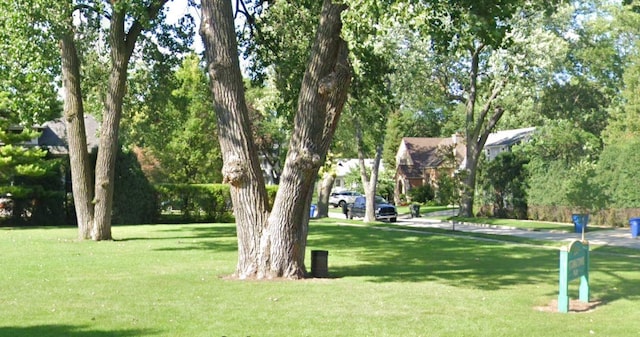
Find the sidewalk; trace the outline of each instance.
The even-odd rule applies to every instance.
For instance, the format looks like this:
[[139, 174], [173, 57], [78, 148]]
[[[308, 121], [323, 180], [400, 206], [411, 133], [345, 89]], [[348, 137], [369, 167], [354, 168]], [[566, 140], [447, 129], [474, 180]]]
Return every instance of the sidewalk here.
[[[528, 238], [533, 239], [555, 241], [568, 241], [581, 239], [581, 233], [572, 233], [541, 231], [534, 231], [502, 226], [462, 223], [455, 223], [455, 231], [490, 234], [497, 235], [508, 235]], [[629, 229], [620, 229], [602, 230], [591, 232], [587, 231], [584, 238], [594, 245], [605, 245], [640, 249], [640, 239], [631, 238], [631, 234]], [[425, 218], [421, 217], [417, 218], [409, 218], [401, 217], [396, 224], [408, 227], [436, 228], [452, 230], [454, 227], [454, 222]]]

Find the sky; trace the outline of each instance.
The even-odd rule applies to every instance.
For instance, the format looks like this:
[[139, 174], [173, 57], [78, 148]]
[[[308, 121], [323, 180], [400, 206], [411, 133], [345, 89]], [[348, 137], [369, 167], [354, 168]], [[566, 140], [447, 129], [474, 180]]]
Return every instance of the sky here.
[[[196, 29], [199, 29], [200, 21], [200, 11], [188, 6], [188, 0], [170, 0], [166, 6], [168, 8], [168, 12], [167, 19], [169, 24], [177, 23], [179, 19], [188, 13], [195, 19], [196, 25]], [[204, 49], [202, 41], [200, 35], [196, 33], [196, 35], [194, 38], [194, 48], [197, 53], [201, 53]], [[197, 1], [199, 4], [199, 0]]]

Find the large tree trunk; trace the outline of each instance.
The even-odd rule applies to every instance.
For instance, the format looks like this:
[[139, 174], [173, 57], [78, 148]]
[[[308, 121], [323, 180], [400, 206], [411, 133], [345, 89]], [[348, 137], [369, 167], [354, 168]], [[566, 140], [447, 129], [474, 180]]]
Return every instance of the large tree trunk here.
[[125, 90], [129, 57], [125, 40], [126, 34], [124, 28], [125, 13], [121, 11], [114, 11], [111, 18], [111, 22], [109, 43], [111, 47], [111, 66], [101, 129], [99, 147], [95, 172], [95, 185], [94, 189], [95, 197], [94, 203], [95, 207], [95, 224], [91, 235], [94, 240], [111, 240], [111, 213], [113, 198], [115, 164], [118, 148], [118, 134], [122, 111], [122, 107]]
[[317, 189], [318, 195], [317, 208], [318, 210], [317, 217], [320, 218], [328, 217], [329, 207], [329, 199], [332, 187], [335, 181], [335, 174], [332, 172], [325, 172], [322, 177], [320, 185]]
[[357, 121], [355, 122], [356, 132], [356, 136], [357, 150], [359, 162], [359, 169], [362, 183], [364, 188], [365, 196], [365, 212], [363, 222], [372, 222], [376, 220], [375, 215], [375, 199], [378, 179], [379, 165], [381, 160], [382, 150], [381, 146], [376, 146], [376, 153], [372, 169], [370, 175], [367, 171], [365, 160], [364, 147], [364, 139], [361, 124]]
[[365, 215], [362, 222], [371, 222], [376, 221], [375, 213], [376, 207], [375, 199], [379, 173], [379, 169], [382, 153], [382, 146], [377, 146], [375, 158], [370, 175], [367, 173], [364, 153], [360, 149], [358, 152], [360, 173], [364, 188], [366, 200], [365, 211]]
[[232, 202], [237, 226], [238, 250], [238, 261], [236, 269], [236, 276], [241, 278], [257, 277], [259, 268], [258, 261], [261, 235], [268, 213], [268, 200], [255, 145], [252, 137], [249, 115], [245, 100], [243, 83], [239, 63], [231, 3], [226, 1], [202, 0], [202, 21], [200, 31], [203, 39], [215, 110], [217, 116], [219, 140], [223, 157], [223, 180], [230, 185]]
[[220, 141], [223, 153], [225, 181], [231, 184], [231, 193], [237, 222], [239, 251], [237, 277], [273, 278], [277, 277], [298, 278], [305, 276], [304, 260], [308, 230], [309, 208], [316, 174], [324, 160], [346, 98], [350, 75], [346, 44], [340, 37], [341, 25], [340, 14], [346, 6], [333, 4], [330, 0], [325, 0], [320, 23], [308, 66], [303, 79], [291, 142], [271, 214], [266, 211], [266, 194], [259, 166], [257, 153], [252, 139], [238, 59], [231, 4], [227, 1], [202, 0], [202, 33], [214, 100], [215, 110], [218, 116]]
[[347, 91], [351, 78], [351, 70], [348, 60], [348, 50], [346, 42], [340, 38], [342, 25], [341, 14], [347, 7], [342, 4], [335, 4], [330, 0], [324, 0], [320, 22], [303, 81], [298, 101], [298, 109], [288, 153], [281, 179], [280, 187], [261, 242], [261, 250], [263, 261], [269, 261], [269, 265], [263, 265], [262, 275], [266, 277], [279, 277], [296, 278], [303, 277], [306, 272], [304, 262], [309, 215], [309, 207], [312, 197], [314, 184], [319, 168], [324, 162], [341, 113], [347, 98]]
[[474, 141], [471, 146], [467, 145], [466, 166], [466, 175], [462, 181], [461, 198], [460, 205], [459, 216], [464, 217], [473, 217], [473, 207], [475, 194], [475, 190], [477, 167], [477, 161], [476, 156], [477, 150], [470, 148], [475, 147], [476, 143]]
[[480, 45], [476, 49], [471, 51], [471, 64], [469, 93], [466, 108], [466, 165], [465, 169], [467, 175], [463, 181], [461, 200], [459, 215], [463, 217], [473, 217], [473, 207], [475, 195], [475, 190], [477, 170], [479, 159], [487, 139], [489, 135], [503, 114], [504, 110], [498, 106], [490, 116], [488, 115], [492, 105], [503, 89], [505, 82], [494, 82], [490, 96], [487, 97], [484, 105], [479, 112], [476, 120], [475, 115], [477, 92], [477, 81], [479, 73], [480, 54], [484, 46]]
[[80, 239], [90, 239], [94, 216], [94, 211], [92, 203], [93, 197], [93, 176], [89, 159], [84, 121], [84, 112], [81, 89], [80, 70], [80, 63], [72, 34], [70, 30], [60, 38], [60, 48], [62, 64], [62, 75], [64, 95], [64, 118], [67, 128], [67, 136], [69, 147], [70, 164], [74, 202]]
[[[111, 67], [101, 130], [93, 193], [89, 192], [92, 184], [91, 175], [83, 173], [88, 166], [88, 157], [85, 162], [86, 143], [84, 123], [80, 116], [72, 110], [81, 96], [79, 89], [74, 89], [72, 83], [73, 69], [69, 68], [69, 86], [69, 90], [73, 90], [71, 101], [65, 105], [69, 110], [65, 111], [70, 129], [69, 151], [76, 154], [70, 157], [72, 169], [72, 181], [74, 185], [74, 198], [76, 202], [80, 203], [78, 217], [80, 237], [84, 239], [88, 235], [94, 240], [111, 240], [111, 216], [113, 197], [115, 162], [118, 149], [118, 133], [126, 84], [128, 64], [136, 44], [138, 38], [143, 30], [143, 23], [137, 20], [130, 23], [127, 19], [126, 6], [122, 6], [118, 1], [112, 1], [112, 11], [110, 19], [109, 44], [111, 48]], [[69, 62], [71, 66], [74, 60], [68, 43], [73, 41], [71, 35], [62, 38], [61, 49], [63, 56], [63, 62]], [[146, 19], [153, 20], [164, 5], [168, 0], [155, 0], [146, 9]], [[77, 52], [75, 56], [77, 62]]]

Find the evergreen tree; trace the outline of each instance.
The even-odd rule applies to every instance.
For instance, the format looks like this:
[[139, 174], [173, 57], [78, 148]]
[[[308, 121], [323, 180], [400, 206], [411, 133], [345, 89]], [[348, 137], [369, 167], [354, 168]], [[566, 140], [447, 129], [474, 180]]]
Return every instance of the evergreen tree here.
[[31, 140], [37, 138], [38, 133], [30, 128], [22, 127], [19, 123], [19, 113], [12, 111], [8, 109], [9, 103], [8, 94], [0, 91], [0, 197], [3, 201], [0, 205], [2, 209], [1, 215], [9, 217], [14, 221], [23, 218], [31, 218], [35, 210], [36, 200], [48, 197], [46, 187], [42, 180], [48, 176], [55, 173], [54, 168], [56, 162], [45, 160], [46, 151], [34, 146], [28, 146]]

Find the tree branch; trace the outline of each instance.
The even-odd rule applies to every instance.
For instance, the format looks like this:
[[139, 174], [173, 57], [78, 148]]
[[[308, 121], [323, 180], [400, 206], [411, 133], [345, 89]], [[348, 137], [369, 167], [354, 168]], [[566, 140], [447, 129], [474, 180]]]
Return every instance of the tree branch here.
[[497, 107], [494, 113], [491, 117], [487, 122], [486, 127], [483, 129], [484, 122], [493, 103], [504, 87], [506, 82], [503, 80], [495, 85], [490, 96], [487, 100], [480, 113], [480, 115], [475, 126], [474, 134], [479, 136], [477, 141], [481, 149], [484, 144], [488, 135], [501, 117], [504, 111], [501, 107]]
[[[131, 55], [132, 54], [136, 44], [136, 40], [144, 29], [144, 27], [140, 19], [136, 19], [126, 35], [125, 39], [126, 49], [126, 55]], [[158, 0], [151, 3], [146, 9], [146, 14], [148, 19], [152, 20], [156, 18], [160, 10], [169, 0]]]
[[106, 19], [111, 20], [111, 15], [103, 11], [101, 11], [97, 8], [93, 6], [91, 6], [87, 4], [77, 4], [73, 7], [73, 11], [86, 10], [91, 11], [89, 12], [94, 12], [105, 17]]

